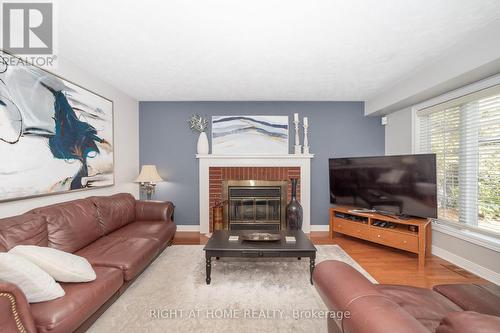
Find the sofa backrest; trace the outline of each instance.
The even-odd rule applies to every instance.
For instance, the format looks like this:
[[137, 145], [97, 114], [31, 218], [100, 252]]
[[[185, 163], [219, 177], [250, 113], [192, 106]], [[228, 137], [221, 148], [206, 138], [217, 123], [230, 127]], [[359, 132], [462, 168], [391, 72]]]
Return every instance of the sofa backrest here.
[[125, 193], [121, 193], [110, 196], [96, 196], [88, 198], [97, 206], [98, 220], [104, 234], [108, 234], [115, 230], [120, 228], [129, 223], [135, 221], [135, 208], [136, 200], [131, 194]]
[[41, 216], [33, 214], [24, 214], [22, 215], [0, 219], [0, 251], [4, 252], [9, 250], [17, 245], [27, 245], [48, 246], [48, 240], [47, 223], [45, 219]]
[[30, 212], [43, 216], [47, 222], [48, 236], [48, 246], [53, 248], [72, 253], [80, 249], [104, 235], [98, 221], [97, 210], [91, 199], [80, 199], [35, 209]]

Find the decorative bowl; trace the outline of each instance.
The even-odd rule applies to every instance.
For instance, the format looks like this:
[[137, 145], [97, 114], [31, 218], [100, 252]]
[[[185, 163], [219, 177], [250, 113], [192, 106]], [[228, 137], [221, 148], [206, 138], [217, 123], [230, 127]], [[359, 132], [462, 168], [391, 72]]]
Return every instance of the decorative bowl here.
[[242, 235], [241, 236], [242, 240], [249, 241], [277, 241], [281, 239], [281, 235], [279, 234], [260, 232], [252, 232], [254, 233], [250, 233]]

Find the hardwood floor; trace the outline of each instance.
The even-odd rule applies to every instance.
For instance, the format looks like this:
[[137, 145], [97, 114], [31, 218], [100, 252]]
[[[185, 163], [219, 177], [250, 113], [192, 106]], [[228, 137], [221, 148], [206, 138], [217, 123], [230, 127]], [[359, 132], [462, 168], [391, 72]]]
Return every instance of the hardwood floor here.
[[[338, 236], [330, 240], [328, 232], [312, 232], [309, 237], [315, 245], [332, 244], [336, 244], [341, 247], [369, 273], [380, 283], [391, 284], [402, 284], [430, 288], [434, 285], [438, 284], [453, 283], [471, 283], [488, 284], [489, 282], [438, 257], [434, 256], [428, 257], [424, 269], [418, 270], [418, 260], [416, 255], [406, 252], [346, 236]], [[173, 244], [194, 245], [206, 244], [208, 238], [204, 235], [197, 232], [177, 232]]]

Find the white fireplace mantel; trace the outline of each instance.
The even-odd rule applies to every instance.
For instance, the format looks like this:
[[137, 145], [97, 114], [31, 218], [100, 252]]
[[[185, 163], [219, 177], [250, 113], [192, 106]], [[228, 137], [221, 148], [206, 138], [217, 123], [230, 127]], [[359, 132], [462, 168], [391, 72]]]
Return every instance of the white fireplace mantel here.
[[195, 155], [199, 162], [199, 204], [200, 226], [200, 233], [209, 233], [209, 216], [210, 212], [209, 201], [209, 167], [300, 167], [300, 201], [303, 208], [303, 223], [302, 230], [306, 233], [310, 233], [310, 205], [311, 195], [310, 187], [311, 183], [310, 170], [311, 159], [315, 156], [313, 154], [301, 155], [296, 154], [280, 155], [212, 155]]

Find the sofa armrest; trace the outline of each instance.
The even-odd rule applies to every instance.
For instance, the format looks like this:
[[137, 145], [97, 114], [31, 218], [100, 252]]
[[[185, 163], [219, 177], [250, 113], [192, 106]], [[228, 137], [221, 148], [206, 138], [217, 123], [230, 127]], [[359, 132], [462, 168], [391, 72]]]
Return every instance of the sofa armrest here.
[[322, 262], [316, 266], [313, 274], [313, 278], [316, 288], [324, 301], [330, 310], [342, 310], [346, 308], [356, 299], [362, 296], [371, 295], [379, 296], [381, 295], [376, 289], [370, 281], [352, 267], [344, 262], [333, 260], [328, 260]]
[[36, 331], [35, 325], [31, 313], [29, 304], [23, 292], [14, 284], [0, 280], [0, 331], [8, 333], [20, 332], [35, 333]]
[[[313, 274], [313, 279], [317, 290], [332, 314], [336, 314], [336, 323], [344, 333], [384, 333], [388, 332], [409, 333], [428, 333], [428, 330], [402, 308], [383, 294], [379, 293], [372, 283], [359, 272], [349, 265], [340, 261], [326, 260], [317, 265]], [[339, 312], [344, 312], [340, 317]]]
[[150, 201], [136, 200], [136, 221], [157, 220], [162, 220], [168, 222], [173, 221], [173, 215], [175, 207], [172, 202], [166, 201]]

